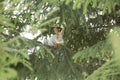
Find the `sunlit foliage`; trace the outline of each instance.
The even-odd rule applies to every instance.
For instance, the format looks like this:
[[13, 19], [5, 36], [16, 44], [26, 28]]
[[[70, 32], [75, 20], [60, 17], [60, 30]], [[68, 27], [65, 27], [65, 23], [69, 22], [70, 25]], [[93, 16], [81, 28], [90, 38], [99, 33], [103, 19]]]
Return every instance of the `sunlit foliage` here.
[[[33, 80], [119, 80], [120, 72], [120, 63], [119, 44], [120, 44], [119, 40], [120, 14], [120, 0], [0, 0], [0, 40], [0, 80], [24, 80], [28, 79]], [[64, 46], [60, 46], [56, 49], [43, 45], [39, 40], [43, 38], [48, 35], [53, 34], [52, 27], [60, 27], [62, 24], [65, 28], [65, 32], [64, 39], [65, 41]], [[28, 37], [28, 32], [30, 35], [34, 35], [34, 37]], [[26, 34], [28, 38], [24, 37]]]

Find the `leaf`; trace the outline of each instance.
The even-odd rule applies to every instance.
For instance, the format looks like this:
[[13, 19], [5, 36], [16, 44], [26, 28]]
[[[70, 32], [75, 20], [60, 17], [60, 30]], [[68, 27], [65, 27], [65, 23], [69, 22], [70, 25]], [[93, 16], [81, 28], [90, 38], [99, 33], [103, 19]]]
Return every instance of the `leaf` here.
[[26, 67], [30, 70], [32, 71], [33, 70], [31, 66], [30, 62], [29, 62], [26, 60], [21, 60], [20, 62]]
[[5, 17], [6, 16], [0, 15], [0, 23], [1, 25], [14, 28], [16, 26], [10, 22], [10, 20]]
[[94, 9], [97, 5], [97, 0], [92, 0], [93, 5], [92, 6]]
[[52, 22], [56, 21], [56, 20], [60, 19], [60, 17], [56, 17], [52, 19], [46, 21], [39, 25], [41, 26], [38, 27], [42, 27], [51, 23]]
[[59, 0], [62, 2], [64, 2], [64, 0]]
[[4, 68], [0, 69], [0, 80], [4, 80], [13, 79], [17, 78], [17, 74], [16, 70], [15, 70], [11, 68]]
[[65, 4], [68, 5], [71, 1], [72, 0], [66, 0]]
[[49, 50], [51, 49], [49, 49], [45, 47], [44, 47], [47, 52], [53, 57], [51, 58], [55, 58], [54, 54]]
[[90, 0], [86, 0], [84, 7], [83, 14], [86, 14], [88, 10], [87, 7], [88, 9], [88, 5], [90, 2]]

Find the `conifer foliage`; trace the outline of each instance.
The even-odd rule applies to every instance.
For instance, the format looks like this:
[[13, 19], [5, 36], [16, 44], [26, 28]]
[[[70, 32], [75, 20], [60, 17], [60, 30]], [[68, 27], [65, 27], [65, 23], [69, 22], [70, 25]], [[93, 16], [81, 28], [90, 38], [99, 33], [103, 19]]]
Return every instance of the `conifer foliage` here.
[[[119, 44], [120, 34], [119, 28], [120, 26], [120, 0], [0, 0], [0, 7], [1, 5], [0, 12], [0, 80], [119, 80], [120, 78], [120, 48]], [[41, 43], [40, 40], [43, 40], [45, 36], [47, 36], [53, 33], [52, 27], [59, 27], [63, 25], [65, 29], [64, 40], [64, 46], [58, 46], [56, 49], [52, 47], [47, 46]], [[32, 38], [30, 35], [33, 35]]]

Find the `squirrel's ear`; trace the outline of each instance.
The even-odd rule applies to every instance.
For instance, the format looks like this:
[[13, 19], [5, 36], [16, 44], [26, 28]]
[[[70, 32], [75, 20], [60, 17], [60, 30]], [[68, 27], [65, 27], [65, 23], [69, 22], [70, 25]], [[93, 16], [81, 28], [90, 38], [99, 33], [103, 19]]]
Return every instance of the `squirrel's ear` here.
[[53, 28], [54, 33], [57, 34], [58, 34], [58, 30], [55, 26], [55, 28]]
[[61, 33], [63, 36], [64, 34], [64, 30], [66, 29], [62, 28]]

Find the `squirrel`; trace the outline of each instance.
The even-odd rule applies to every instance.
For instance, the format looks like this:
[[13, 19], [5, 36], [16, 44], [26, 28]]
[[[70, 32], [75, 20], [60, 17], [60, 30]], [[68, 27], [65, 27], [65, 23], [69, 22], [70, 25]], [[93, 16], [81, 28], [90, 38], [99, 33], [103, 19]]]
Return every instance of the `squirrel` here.
[[60, 27], [63, 29], [60, 30], [56, 27], [53, 28], [54, 33], [55, 34], [50, 36], [49, 38], [48, 36], [46, 40], [45, 38], [43, 43], [48, 46], [50, 46], [56, 48], [60, 45], [63, 45], [64, 43], [63, 37], [64, 33], [65, 30], [63, 26]]

